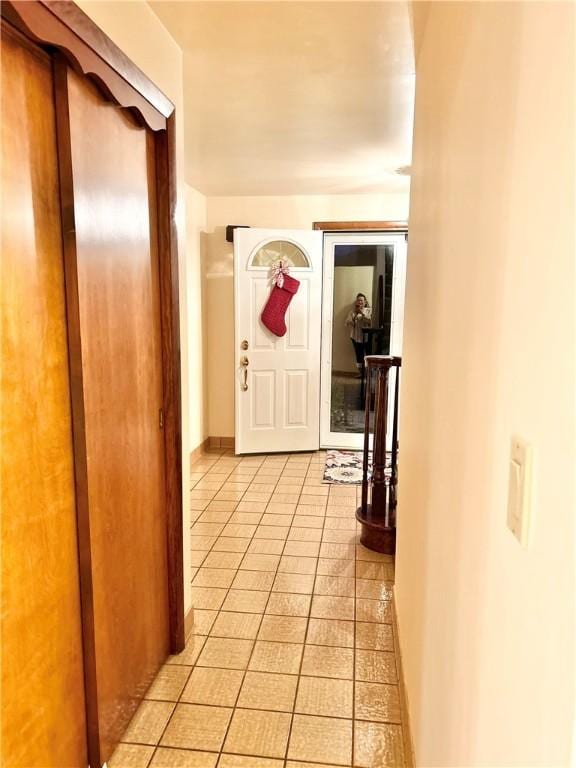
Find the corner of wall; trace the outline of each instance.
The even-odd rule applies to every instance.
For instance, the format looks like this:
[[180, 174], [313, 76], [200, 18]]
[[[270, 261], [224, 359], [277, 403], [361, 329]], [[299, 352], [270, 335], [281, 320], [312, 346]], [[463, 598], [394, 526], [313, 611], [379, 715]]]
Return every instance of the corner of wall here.
[[203, 443], [208, 434], [207, 411], [206, 341], [205, 336], [206, 294], [204, 273], [206, 225], [207, 209], [205, 196], [189, 185], [185, 183], [186, 209], [186, 230], [187, 249], [186, 258], [188, 274], [187, 273], [188, 331], [189, 361], [188, 371], [190, 426], [190, 451], [194, 450]]

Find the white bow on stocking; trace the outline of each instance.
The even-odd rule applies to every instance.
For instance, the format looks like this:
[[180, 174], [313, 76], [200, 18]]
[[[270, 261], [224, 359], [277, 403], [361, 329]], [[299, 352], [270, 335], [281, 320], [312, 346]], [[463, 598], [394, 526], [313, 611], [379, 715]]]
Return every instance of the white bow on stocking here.
[[271, 278], [272, 284], [277, 286], [278, 288], [282, 288], [284, 283], [284, 276], [289, 275], [290, 269], [286, 262], [282, 259], [272, 265], [271, 270]]

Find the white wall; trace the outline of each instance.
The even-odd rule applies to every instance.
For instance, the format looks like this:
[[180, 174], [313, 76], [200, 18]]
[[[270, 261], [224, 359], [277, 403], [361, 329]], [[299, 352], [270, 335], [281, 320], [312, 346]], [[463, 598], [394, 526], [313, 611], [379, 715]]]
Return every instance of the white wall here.
[[[569, 763], [574, 712], [575, 357], [574, 186], [574, 6], [569, 3], [434, 3], [430, 5], [417, 68], [416, 109], [404, 339], [397, 570], [396, 590], [402, 652], [417, 765], [452, 767], [565, 766]], [[534, 448], [533, 525], [530, 546], [524, 551], [506, 526], [510, 436], [523, 436]]]
[[[188, 348], [188, 277], [186, 247], [186, 203], [184, 179], [183, 110], [183, 59], [181, 50], [146, 2], [135, 0], [128, 2], [109, 2], [105, 0], [79, 0], [77, 4], [170, 99], [174, 103], [176, 110], [177, 150], [177, 187], [178, 203], [177, 220], [179, 244], [179, 268], [182, 390], [183, 496], [183, 523], [185, 533], [190, 529], [189, 492], [190, 485], [189, 452], [195, 446], [190, 443], [190, 424], [192, 420], [196, 432], [203, 406], [190, 399]], [[185, 544], [184, 551], [185, 611], [191, 607], [190, 577], [190, 548]]]
[[204, 280], [202, 264], [202, 241], [205, 236], [207, 217], [207, 201], [204, 195], [186, 184], [186, 243], [188, 302], [189, 409], [190, 413], [190, 446], [192, 450], [201, 445], [207, 435], [207, 382], [205, 372], [206, 363], [205, 358], [206, 354], [205, 335], [206, 331], [204, 291], [203, 286]]
[[243, 224], [255, 227], [310, 229], [315, 221], [403, 220], [407, 218], [408, 193], [395, 194], [255, 197], [207, 197], [207, 231], [203, 251], [205, 266], [204, 318], [207, 324], [206, 347], [208, 408], [207, 427], [209, 436], [234, 437], [234, 372], [235, 362], [234, 345], [233, 246], [225, 241], [225, 227], [229, 224]]

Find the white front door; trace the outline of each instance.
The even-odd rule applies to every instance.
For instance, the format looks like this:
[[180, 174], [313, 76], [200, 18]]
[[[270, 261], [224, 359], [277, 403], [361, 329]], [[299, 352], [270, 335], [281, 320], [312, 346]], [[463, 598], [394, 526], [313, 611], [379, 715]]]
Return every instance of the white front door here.
[[[319, 449], [322, 233], [318, 231], [239, 228], [234, 231], [235, 316], [235, 441], [237, 453], [308, 451]], [[271, 268], [281, 259], [289, 265], [290, 273], [300, 284], [286, 312], [286, 333], [281, 338], [268, 330], [260, 319], [272, 289]]]

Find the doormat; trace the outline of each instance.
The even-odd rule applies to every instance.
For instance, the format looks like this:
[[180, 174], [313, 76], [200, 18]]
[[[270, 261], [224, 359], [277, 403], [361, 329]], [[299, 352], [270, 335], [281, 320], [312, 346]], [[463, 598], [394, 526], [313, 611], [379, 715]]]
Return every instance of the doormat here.
[[[337, 450], [327, 450], [326, 459], [323, 481], [324, 483], [339, 484], [362, 484], [363, 459], [363, 453], [359, 451]], [[385, 476], [389, 476], [391, 464], [391, 453], [387, 451]], [[371, 452], [369, 458], [368, 478], [370, 479], [371, 475]]]
[[361, 484], [362, 480], [363, 458], [363, 453], [358, 451], [336, 450], [327, 450], [323, 482], [337, 484]]

